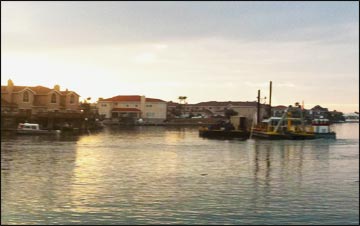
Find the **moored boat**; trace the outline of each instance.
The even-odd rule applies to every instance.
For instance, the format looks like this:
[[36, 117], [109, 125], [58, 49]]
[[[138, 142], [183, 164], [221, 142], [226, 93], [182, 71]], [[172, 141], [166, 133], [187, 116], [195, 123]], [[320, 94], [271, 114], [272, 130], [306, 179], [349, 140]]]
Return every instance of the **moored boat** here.
[[218, 124], [212, 125], [208, 127], [200, 127], [199, 132], [199, 136], [206, 138], [217, 139], [233, 139], [244, 140], [248, 139], [250, 134], [246, 128], [246, 118], [242, 116], [231, 116], [229, 121], [220, 121]]
[[[299, 104], [298, 107], [294, 107], [290, 106], [286, 109], [282, 117], [272, 117], [265, 119], [251, 131], [251, 137], [262, 139], [277, 140], [284, 140], [282, 139], [291, 140], [295, 140], [316, 139], [315, 135], [306, 131], [302, 111], [303, 110], [299, 108]], [[293, 114], [297, 114], [301, 117], [294, 117]]]
[[207, 138], [220, 139], [234, 139], [245, 140], [249, 138], [249, 133], [248, 131], [238, 130], [230, 130], [214, 129], [210, 129], [206, 127], [201, 127], [199, 130], [199, 136]]
[[62, 132], [59, 130], [46, 130], [40, 129], [39, 124], [33, 123], [19, 123], [17, 130], [16, 128], [16, 133], [19, 134], [37, 135], [40, 134], [59, 134]]

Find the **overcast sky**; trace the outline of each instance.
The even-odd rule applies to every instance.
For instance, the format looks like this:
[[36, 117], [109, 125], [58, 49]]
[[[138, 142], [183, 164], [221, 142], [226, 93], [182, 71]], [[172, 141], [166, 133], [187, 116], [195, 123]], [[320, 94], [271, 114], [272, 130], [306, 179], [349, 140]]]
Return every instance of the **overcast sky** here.
[[304, 101], [306, 109], [318, 104], [331, 110], [350, 112], [359, 111], [359, 3], [354, 2], [91, 2], [7, 2], [1, 1], [1, 84], [6, 85], [8, 78], [12, 79], [15, 85], [41, 85], [49, 87], [59, 84], [62, 89], [68, 88], [77, 92], [84, 98], [91, 97], [94, 102], [99, 97], [107, 98], [118, 95], [143, 95], [168, 101], [178, 101], [178, 96], [188, 96], [188, 103], [213, 100], [222, 101], [256, 101], [257, 89], [261, 89], [262, 96], [269, 96], [269, 81], [273, 80], [273, 105], [286, 105]]

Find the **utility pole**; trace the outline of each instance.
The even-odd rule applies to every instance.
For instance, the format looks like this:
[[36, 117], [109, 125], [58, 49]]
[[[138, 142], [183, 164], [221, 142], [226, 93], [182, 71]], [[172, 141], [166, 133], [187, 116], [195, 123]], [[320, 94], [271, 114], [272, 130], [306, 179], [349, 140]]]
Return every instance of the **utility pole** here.
[[261, 123], [260, 122], [260, 90], [258, 90], [257, 105], [257, 124]]
[[272, 81], [270, 81], [270, 86], [269, 101], [269, 117], [271, 117], [271, 104], [272, 90]]

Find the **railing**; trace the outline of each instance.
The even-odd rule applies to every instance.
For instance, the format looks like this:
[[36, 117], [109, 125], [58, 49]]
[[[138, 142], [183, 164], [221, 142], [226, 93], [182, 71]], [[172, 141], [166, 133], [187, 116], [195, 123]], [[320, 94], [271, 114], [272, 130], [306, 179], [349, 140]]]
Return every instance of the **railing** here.
[[39, 117], [43, 117], [60, 118], [84, 118], [85, 116], [85, 115], [81, 113], [69, 112], [39, 112], [36, 114], [34, 114], [34, 116]]

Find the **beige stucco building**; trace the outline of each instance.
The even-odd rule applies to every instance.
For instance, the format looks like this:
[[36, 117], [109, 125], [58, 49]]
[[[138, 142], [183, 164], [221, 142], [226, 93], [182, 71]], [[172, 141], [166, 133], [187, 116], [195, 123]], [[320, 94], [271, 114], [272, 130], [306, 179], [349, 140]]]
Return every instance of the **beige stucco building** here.
[[2, 110], [4, 109], [8, 111], [24, 111], [28, 113], [36, 115], [37, 113], [46, 112], [79, 112], [79, 96], [76, 92], [67, 90], [61, 91], [59, 85], [55, 85], [53, 89], [48, 88], [43, 86], [15, 86], [12, 80], [8, 80], [7, 86], [1, 86], [1, 96]]
[[120, 96], [104, 99], [98, 99], [98, 111], [99, 115], [105, 118], [114, 122], [118, 122], [119, 118], [124, 117], [130, 117], [138, 119], [143, 119], [145, 123], [162, 123], [166, 119], [167, 103], [163, 100], [152, 98], [147, 98], [144, 96], [135, 95], [131, 96]]

